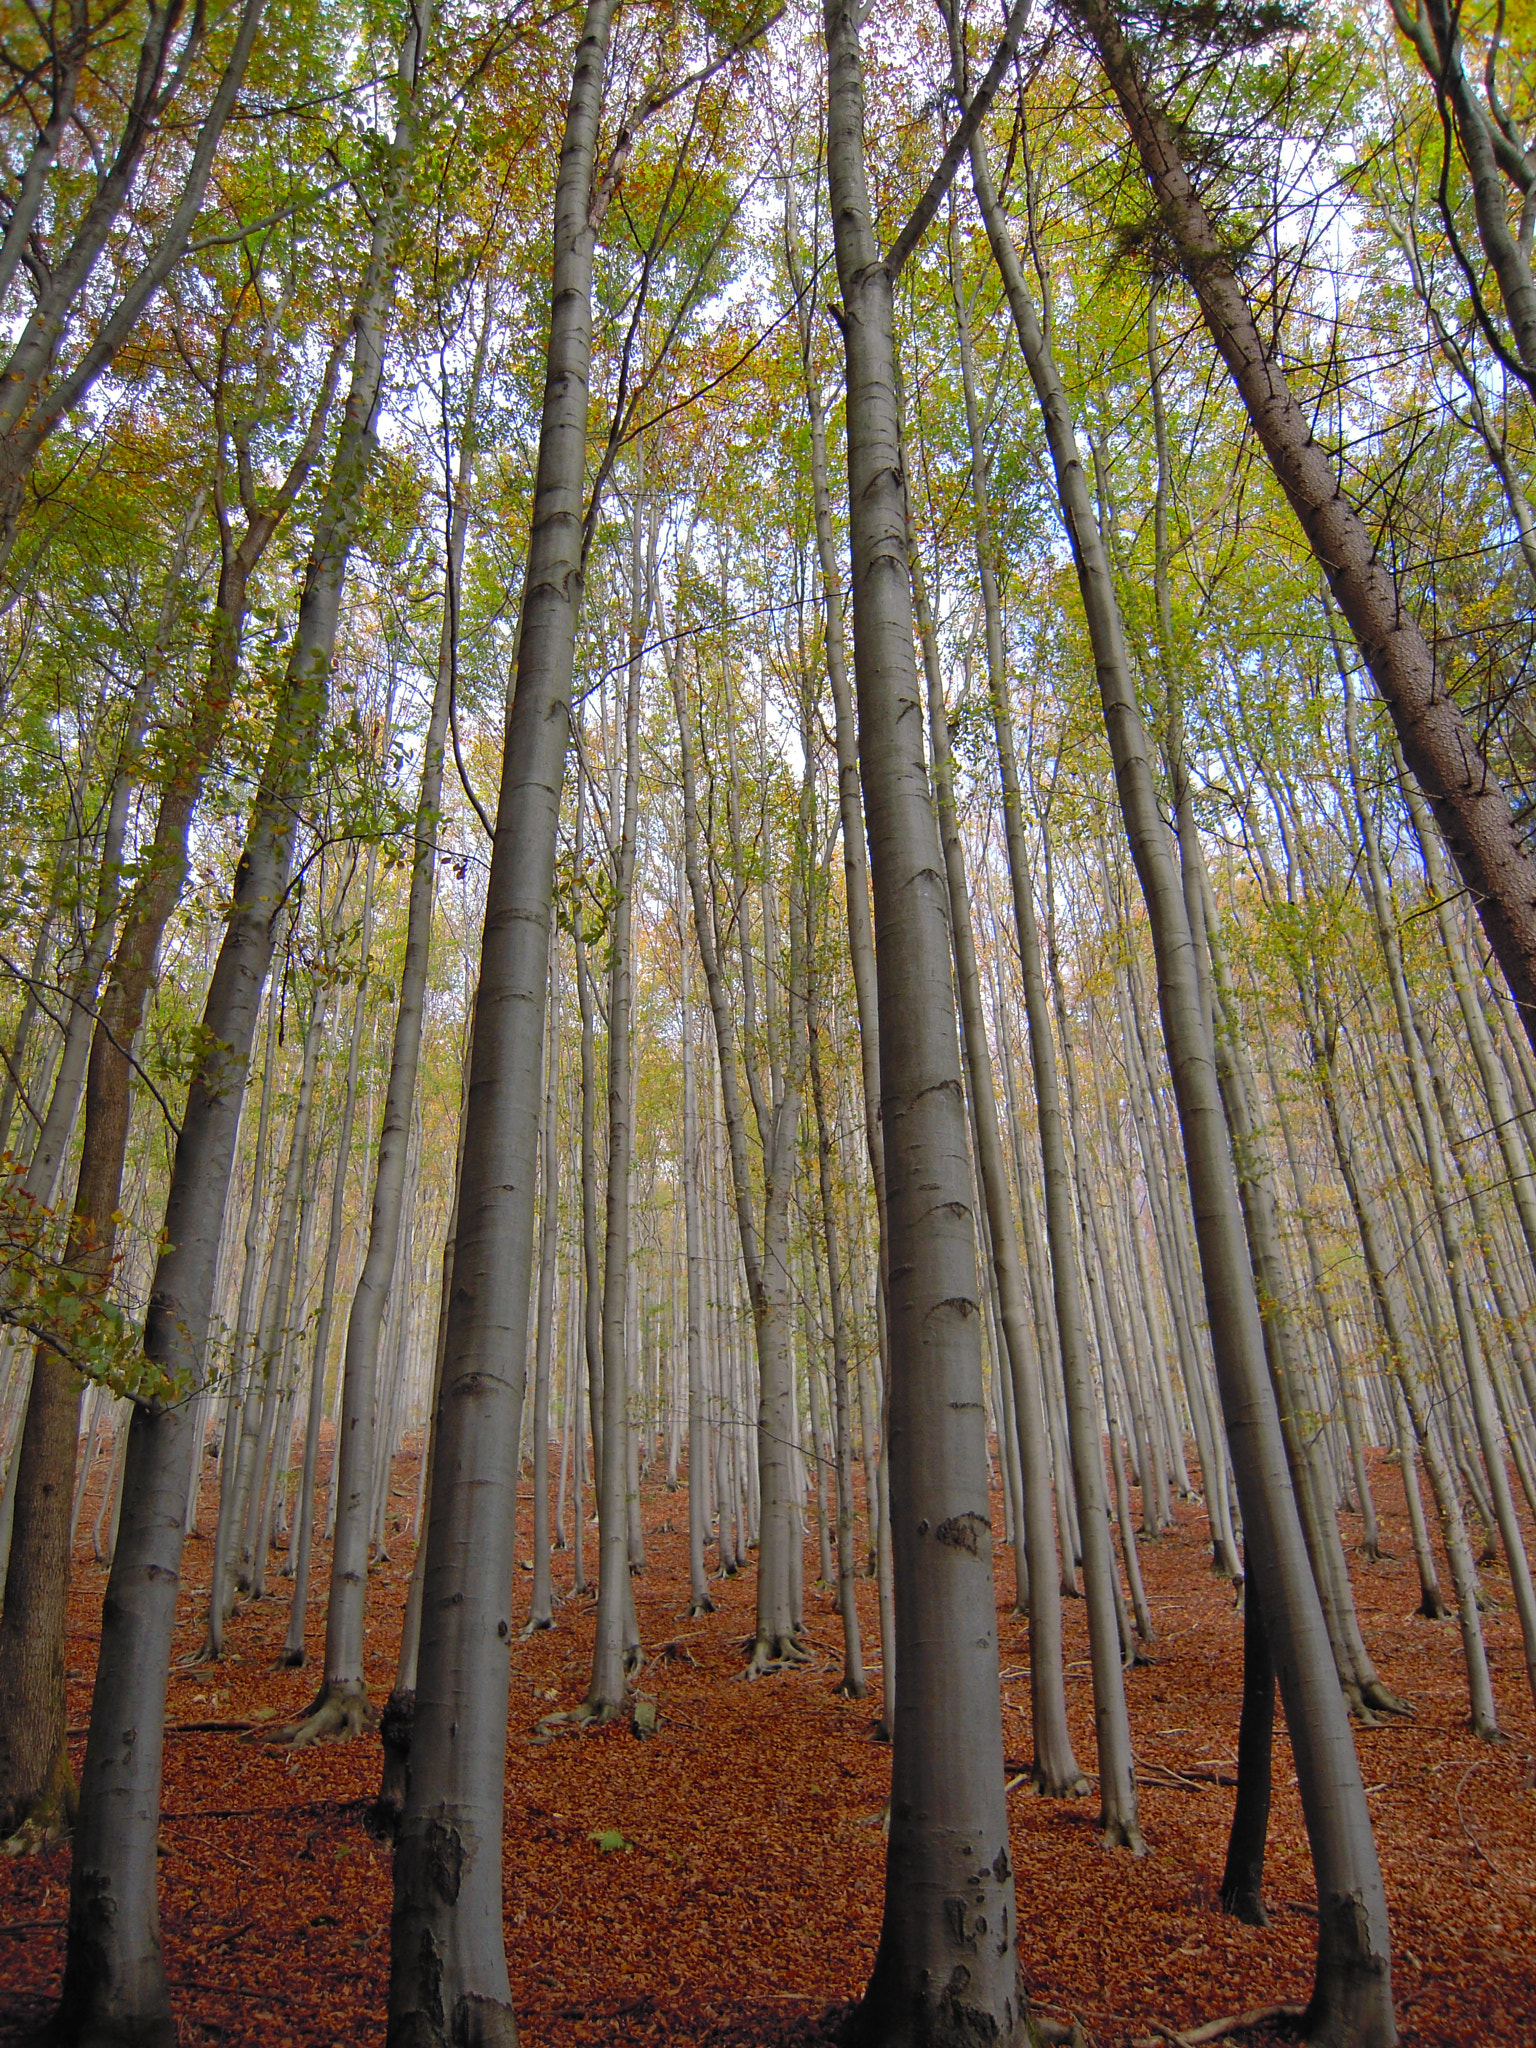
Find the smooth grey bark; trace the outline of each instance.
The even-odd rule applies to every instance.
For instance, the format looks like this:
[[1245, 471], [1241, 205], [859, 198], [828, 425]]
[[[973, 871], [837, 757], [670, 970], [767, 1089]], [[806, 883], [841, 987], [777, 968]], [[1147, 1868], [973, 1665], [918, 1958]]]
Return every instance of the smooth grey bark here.
[[[346, 565], [372, 451], [392, 282], [394, 229], [410, 138], [409, 114], [402, 111], [353, 328], [352, 380], [331, 475], [321, 501], [301, 592], [297, 626], [226, 926], [203, 1012], [202, 1051], [194, 1070], [172, 1168], [165, 1227], [145, 1328], [145, 1355], [191, 1391], [203, 1383], [218, 1251], [251, 1043], [272, 950], [274, 921], [288, 889], [298, 813], [327, 708], [329, 676]], [[53, 2028], [58, 2041], [173, 2048], [174, 2031], [159, 1934], [156, 1865], [167, 1670], [175, 1617], [189, 1463], [196, 1449], [184, 1400], [136, 1406], [130, 1432], [119, 1535], [107, 1591], [75, 1839], [63, 1995]], [[400, 65], [401, 100], [408, 104], [427, 27], [425, 4], [406, 30]]]
[[[1087, 1600], [1099, 1770], [1100, 1825], [1105, 1844], [1143, 1853], [1115, 1606], [1115, 1568], [1106, 1510], [1101, 1437], [1083, 1308], [1066, 1129], [1035, 908], [1031, 855], [1026, 837], [1002, 634], [1001, 600], [992, 545], [982, 441], [963, 281], [951, 272], [970, 446], [973, 520], [978, 573], [983, 595], [989, 698], [1001, 784], [1007, 856], [1037, 1103], [1052, 1291]], [[1073, 1776], [1049, 1789], [1075, 1790]], [[973, 182], [980, 141], [972, 138]], [[1003, 1229], [993, 1218], [994, 1247]], [[1057, 1747], [1050, 1762], [1066, 1767]], [[1006, 1227], [1011, 1248], [1012, 1216]]]
[[933, 784], [947, 882], [951, 933], [973, 1133], [983, 1195], [1004, 1362], [1012, 1387], [1023, 1488], [1023, 1518], [1034, 1753], [1032, 1777], [1037, 1792], [1050, 1797], [1082, 1797], [1090, 1788], [1074, 1754], [1066, 1710], [1060, 1579], [1054, 1530], [1039, 1359], [1031, 1343], [1015, 1219], [1007, 1185], [953, 783], [948, 726], [935, 639], [914, 532], [909, 537], [913, 596], [924, 660]]
[[575, 633], [583, 583], [583, 493], [588, 432], [592, 265], [601, 212], [595, 158], [615, 0], [589, 0], [576, 53], [555, 197], [549, 339], [515, 685], [511, 698], [487, 896], [458, 1198], [455, 1261], [434, 1445], [410, 1777], [395, 1856], [388, 2039], [391, 2048], [508, 2048], [516, 2041], [503, 1937], [501, 1866], [517, 1464], [525, 1368], [555, 845], [570, 718]]
[[942, 858], [923, 753], [922, 699], [915, 651], [893, 333], [892, 276], [875, 242], [865, 170], [862, 60], [853, 0], [827, 0], [824, 18], [828, 65], [827, 158], [846, 359], [848, 478], [860, 774], [871, 853], [888, 1219], [889, 1409], [887, 1436], [898, 1674], [882, 1940], [851, 2038], [878, 2044], [1013, 2044], [1025, 2034], [1018, 1987], [1013, 1872], [1009, 1859], [981, 1368], [977, 1256]]
[[1262, 1331], [1184, 895], [1158, 801], [1147, 738], [1128, 668], [1120, 617], [1065, 390], [1034, 309], [1018, 258], [997, 207], [985, 208], [989, 235], [1041, 411], [1090, 635], [1122, 812], [1150, 923], [1157, 963], [1159, 1004], [1183, 1136], [1223, 1414], [1252, 1565], [1287, 1717], [1317, 1881], [1320, 1916], [1316, 1980], [1304, 2027], [1315, 2048], [1388, 2048], [1395, 2040], [1386, 1900], [1360, 1770], [1298, 1516], [1264, 1355]]
[[[833, 535], [824, 402], [814, 365], [815, 301], [804, 275], [790, 191], [786, 186], [786, 260], [796, 298], [807, 413], [810, 428], [813, 513], [822, 590], [825, 658], [833, 705], [850, 960], [858, 1021], [864, 1131], [877, 1212], [877, 1288], [876, 1321], [882, 1379], [889, 1374], [887, 1255], [888, 1231], [883, 1138], [880, 1117], [879, 1019], [867, 841], [859, 776], [856, 724], [844, 628], [842, 579]], [[895, 1693], [895, 1640], [888, 1537], [882, 1537], [880, 1523], [885, 1480], [875, 1474], [872, 1418], [862, 1414], [869, 1548], [877, 1581], [882, 1658], [882, 1727], [888, 1734], [893, 1722]]]
[[685, 1217], [689, 1551], [689, 1612], [692, 1617], [713, 1611], [704, 1557], [709, 1523], [703, 1336], [706, 1285], [699, 1194], [699, 1129], [692, 1005], [692, 959], [688, 944], [680, 878], [677, 916], [680, 959], [680, 1017], [684, 1094], [683, 1155], [681, 1165]]
[[559, 1052], [559, 962], [557, 936], [552, 932], [548, 1021], [546, 1031], [546, 1076], [540, 1163], [540, 1234], [533, 1426], [533, 1578], [527, 1634], [553, 1626], [553, 1607], [548, 1452], [551, 1371], [556, 1318], [559, 1208], [558, 1112]]
[[634, 1152], [633, 917], [638, 825], [639, 732], [643, 648], [653, 593], [657, 511], [646, 503], [637, 459], [631, 522], [631, 601], [623, 726], [623, 781], [613, 865], [609, 932], [607, 1173], [602, 1302], [602, 1449], [598, 1459], [599, 1574], [593, 1665], [588, 1691], [576, 1715], [583, 1723], [602, 1724], [623, 1711], [628, 1679], [639, 1661], [631, 1579], [632, 1559], [629, 1502], [634, 1436], [629, 1410], [630, 1388], [628, 1326], [631, 1303], [631, 1184]]

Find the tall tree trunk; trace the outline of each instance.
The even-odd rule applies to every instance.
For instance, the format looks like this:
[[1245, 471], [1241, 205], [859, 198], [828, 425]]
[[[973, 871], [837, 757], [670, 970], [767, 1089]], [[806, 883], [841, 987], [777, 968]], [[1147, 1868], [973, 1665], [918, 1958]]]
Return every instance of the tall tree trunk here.
[[[64, 1263], [104, 1289], [113, 1269], [132, 1100], [131, 1060], [160, 940], [185, 875], [187, 822], [174, 781], [163, 795], [154, 836], [133, 892], [92, 1031], [97, 965], [89, 954], [111, 942], [129, 803], [165, 647], [178, 606], [186, 550], [203, 503], [200, 496], [184, 524], [168, 574], [159, 630], [122, 739], [102, 847], [102, 879], [83, 981], [91, 983], [71, 1015], [47, 1121], [23, 1185], [45, 1207], [52, 1203], [78, 1106], [77, 1082], [86, 1094], [82, 1148]], [[36, 1350], [23, 1425], [15, 1454], [12, 1535], [3, 1567], [4, 1611], [0, 1618], [0, 1833], [12, 1848], [50, 1846], [74, 1817], [75, 1787], [65, 1740], [65, 1634], [71, 1541], [71, 1497], [79, 1434], [81, 1385], [73, 1370], [45, 1344]], [[199, 787], [212, 737], [206, 696], [193, 715], [192, 741], [207, 740], [194, 774]]]
[[1183, 1137], [1223, 1413], [1249, 1547], [1285, 1707], [1317, 1880], [1320, 1913], [1317, 1973], [1305, 2027], [1316, 2048], [1387, 2048], [1395, 2039], [1386, 1902], [1359, 1766], [1297, 1513], [1264, 1356], [1261, 1326], [1186, 907], [1152, 773], [1150, 752], [1131, 680], [1118, 609], [1064, 387], [1039, 323], [978, 143], [971, 156], [977, 192], [1043, 419], [1088, 624], [1122, 812], [1147, 908], [1157, 961], [1159, 1002]]
[[575, 62], [555, 200], [550, 334], [515, 686], [510, 705], [487, 897], [459, 1194], [454, 1276], [436, 1424], [410, 1779], [395, 1858], [388, 2043], [397, 2048], [513, 2048], [516, 2039], [503, 1939], [501, 1861], [515, 1501], [532, 1259], [542, 1060], [556, 833], [568, 735], [576, 623], [583, 585], [582, 515], [588, 431], [592, 264], [599, 220], [595, 156], [615, 0], [589, 0]]
[[884, 2044], [1014, 2043], [1021, 2033], [1012, 1865], [1009, 1861], [981, 1369], [977, 1257], [942, 861], [923, 752], [896, 386], [891, 275], [875, 243], [865, 171], [862, 62], [853, 0], [827, 0], [824, 17], [829, 68], [827, 155], [847, 369], [848, 471], [860, 768], [872, 864], [888, 1228], [890, 1524], [894, 1551], [896, 1651], [900, 1678], [895, 1717], [890, 1829], [881, 1942], [852, 2038]]
[[533, 1578], [527, 1634], [553, 1626], [549, 1481], [549, 1427], [551, 1371], [557, 1309], [559, 1198], [558, 1159], [559, 1006], [559, 963], [557, 942], [552, 935], [546, 1054], [546, 1074], [540, 1169], [540, 1234], [533, 1426]]
[[345, 1215], [345, 1198], [355, 1118], [359, 1064], [365, 1017], [377, 857], [377, 846], [370, 848], [365, 877], [361, 929], [361, 970], [355, 995], [341, 1123], [337, 1139], [322, 1289], [312, 1343], [312, 1364], [300, 1484], [297, 1534], [291, 1551], [295, 1583], [281, 1663], [295, 1669], [306, 1661], [305, 1635], [318, 1481], [318, 1461], [327, 1363]]
[[[813, 361], [815, 302], [804, 276], [792, 210], [786, 219], [786, 255], [797, 304], [808, 420], [811, 432], [811, 469], [814, 519], [822, 587], [825, 653], [833, 706], [850, 958], [858, 1019], [864, 1129], [876, 1207], [877, 1239], [876, 1325], [882, 1380], [890, 1376], [887, 1273], [888, 1223], [880, 1093], [879, 1017], [866, 832], [860, 787], [856, 723], [843, 622], [843, 591], [832, 527], [825, 408]], [[875, 1477], [873, 1432], [864, 1416], [864, 1453], [869, 1550], [877, 1583], [881, 1645], [882, 1730], [888, 1736], [894, 1721], [896, 1657], [888, 1540], [882, 1537], [879, 1519], [884, 1481]]]
[[[428, 18], [423, 5], [407, 29], [400, 67], [401, 109], [353, 332], [353, 378], [330, 479], [320, 507], [300, 600], [298, 625], [224, 935], [204, 1008], [200, 1047], [172, 1167], [164, 1231], [145, 1331], [145, 1355], [174, 1382], [198, 1388], [204, 1375], [217, 1257], [251, 1042], [271, 954], [274, 921], [288, 888], [298, 813], [326, 712], [329, 676], [347, 560], [375, 438], [400, 197], [411, 148], [409, 104]], [[74, 1848], [63, 1998], [53, 2029], [63, 2048], [78, 2042], [172, 2048], [174, 2031], [159, 1935], [156, 1865], [167, 1669], [174, 1625], [192, 1433], [184, 1403], [151, 1401], [134, 1409], [119, 1536], [105, 1603]]]
[[[602, 1306], [603, 1401], [602, 1450], [598, 1473], [599, 1579], [593, 1666], [589, 1689], [578, 1713], [583, 1721], [606, 1722], [622, 1711], [636, 1641], [627, 1502], [633, 1430], [629, 1410], [628, 1328], [631, 1278], [631, 1180], [634, 1138], [633, 957], [633, 905], [638, 826], [639, 732], [643, 644], [652, 585], [642, 535], [647, 510], [637, 466], [631, 533], [631, 606], [623, 736], [624, 762], [619, 836], [615, 852], [609, 948], [608, 1053], [608, 1163]], [[648, 537], [654, 553], [654, 516]]]
[[924, 659], [933, 778], [947, 878], [952, 941], [974, 1136], [986, 1214], [1005, 1366], [1011, 1382], [1022, 1476], [1033, 1741], [1033, 1781], [1038, 1792], [1051, 1797], [1082, 1797], [1090, 1787], [1075, 1758], [1067, 1720], [1059, 1565], [1051, 1513], [1051, 1487], [1039, 1359], [1032, 1344], [1018, 1249], [1018, 1232], [1007, 1185], [954, 792], [947, 717], [938, 665], [938, 652], [914, 533], [909, 541], [913, 592]]
[[692, 958], [680, 889], [677, 910], [680, 959], [680, 995], [684, 1106], [682, 1178], [685, 1216], [687, 1345], [687, 1393], [690, 1616], [713, 1612], [704, 1558], [709, 1522], [703, 1336], [706, 1285], [699, 1194], [699, 1129], [692, 1005]]

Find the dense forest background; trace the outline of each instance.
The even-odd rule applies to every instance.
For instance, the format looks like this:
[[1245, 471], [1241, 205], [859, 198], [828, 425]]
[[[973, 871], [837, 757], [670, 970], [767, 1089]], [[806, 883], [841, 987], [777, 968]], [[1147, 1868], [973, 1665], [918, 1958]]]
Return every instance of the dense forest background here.
[[[172, 2041], [153, 1873], [172, 1644], [216, 1667], [259, 1600], [282, 1605], [282, 1741], [374, 1740], [390, 1663], [378, 1828], [396, 1847], [390, 2042], [513, 2040], [498, 1902], [509, 1628], [591, 1627], [589, 1686], [548, 1737], [656, 1721], [644, 1670], [659, 1542], [674, 1615], [753, 1591], [740, 1667], [768, 1687], [807, 1673], [813, 1588], [842, 1620], [834, 1677], [894, 1749], [884, 1935], [856, 2033], [894, 2044], [1069, 2036], [1018, 2005], [1006, 1819], [996, 1600], [1026, 1615], [1031, 1778], [1048, 1800], [1095, 1792], [1105, 1845], [1152, 1856], [1129, 1717], [1172, 1553], [1239, 1605], [1226, 1695], [1243, 1722], [1222, 1904], [1259, 1923], [1277, 1679], [1319, 1898], [1311, 2041], [1394, 2039], [1387, 1906], [1352, 1729], [1401, 1724], [1416, 1702], [1377, 1644], [1372, 1574], [1397, 1558], [1476, 1741], [1529, 1743], [1536, 1673], [1536, 884], [1531, 664], [1536, 607], [1536, 21], [1527, 5], [913, 7], [561, 6], [74, 2], [9, 10], [0, 29], [0, 1546], [0, 1827], [14, 1853], [74, 1854], [60, 2041]], [[67, 1714], [65, 1627], [88, 1556], [110, 1570], [87, 1752]], [[367, 1593], [405, 1560], [384, 1651]], [[1067, 1644], [1091, 1672], [1092, 1720], [1066, 1705]]]

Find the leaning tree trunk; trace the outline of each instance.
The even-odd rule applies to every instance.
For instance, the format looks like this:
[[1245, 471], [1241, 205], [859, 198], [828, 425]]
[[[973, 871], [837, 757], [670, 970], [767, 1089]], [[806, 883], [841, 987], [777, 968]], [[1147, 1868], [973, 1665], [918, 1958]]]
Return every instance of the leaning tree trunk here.
[[1021, 2034], [1013, 1873], [1009, 1859], [981, 1367], [977, 1256], [959, 1043], [955, 1026], [942, 857], [924, 762], [896, 387], [892, 276], [875, 243], [865, 171], [862, 61], [853, 0], [827, 0], [824, 17], [829, 68], [827, 151], [847, 368], [847, 441], [859, 754], [872, 866], [889, 1241], [889, 1467], [899, 1670], [882, 1938], [853, 2038], [878, 2044], [1013, 2043]]
[[1536, 1046], [1536, 873], [1520, 817], [1441, 676], [1437, 662], [1371, 532], [1340, 485], [1335, 455], [1316, 439], [1306, 412], [1292, 392], [1277, 349], [1265, 343], [1232, 257], [1189, 175], [1173, 122], [1149, 91], [1140, 60], [1115, 7], [1104, 0], [1071, 0], [1070, 9], [1094, 47], [1136, 146], [1160, 219], [1278, 481], [1294, 510], [1393, 719], [1405, 755], [1436, 818], [1509, 985], [1528, 1038]]
[[575, 63], [556, 190], [549, 345], [515, 687], [510, 707], [487, 897], [458, 1202], [454, 1273], [436, 1418], [410, 1778], [395, 1857], [388, 2042], [397, 2048], [512, 2048], [516, 2038], [503, 1939], [501, 1863], [515, 1502], [532, 1260], [542, 1062], [555, 851], [580, 598], [593, 256], [601, 207], [594, 207], [595, 155], [615, 0], [589, 0]]
[[1286, 1711], [1317, 1881], [1320, 1914], [1317, 1973], [1305, 2031], [1317, 2048], [1385, 2048], [1395, 2040], [1386, 1902], [1360, 1769], [1295, 1504], [1264, 1354], [1262, 1331], [1186, 906], [1152, 772], [1151, 757], [1125, 654], [1120, 616], [1064, 387], [1034, 309], [1016, 252], [989, 187], [983, 150], [973, 152], [980, 201], [1043, 420], [1089, 630], [1122, 811], [1149, 918], [1157, 962], [1159, 1003], [1182, 1130], [1221, 1401], [1251, 1562]]
[[[165, 1228], [145, 1329], [145, 1355], [177, 1387], [199, 1388], [204, 1375], [218, 1251], [251, 1043], [272, 949], [274, 920], [287, 892], [299, 809], [321, 733], [346, 564], [375, 438], [398, 198], [410, 152], [410, 113], [402, 111], [355, 322], [352, 384], [330, 479], [321, 504], [301, 595], [297, 629], [225, 931], [205, 1004], [200, 1045], [172, 1168]], [[185, 1401], [142, 1402], [133, 1415], [116, 1550], [106, 1596], [74, 1847], [63, 1997], [53, 2028], [59, 2043], [170, 2048], [175, 2036], [159, 1934], [156, 1865], [167, 1672], [174, 1626], [190, 1461], [196, 1448]], [[401, 57], [400, 84], [408, 106], [428, 19], [424, 7], [413, 16]]]

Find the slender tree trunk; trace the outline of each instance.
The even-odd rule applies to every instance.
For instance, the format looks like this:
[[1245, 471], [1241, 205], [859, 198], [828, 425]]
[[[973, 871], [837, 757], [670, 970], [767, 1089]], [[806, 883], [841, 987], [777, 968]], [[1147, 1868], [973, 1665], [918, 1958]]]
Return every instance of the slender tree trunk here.
[[1243, 1688], [1238, 1738], [1238, 1786], [1220, 1891], [1222, 1910], [1252, 1926], [1268, 1925], [1268, 1915], [1261, 1896], [1271, 1798], [1271, 1771], [1275, 1676], [1259, 1598], [1251, 1591], [1244, 1601]]
[[683, 1158], [680, 1164], [685, 1215], [687, 1335], [689, 1564], [690, 1583], [689, 1614], [695, 1616], [713, 1612], [704, 1560], [709, 1518], [702, 1321], [705, 1309], [705, 1279], [699, 1195], [699, 1132], [692, 1007], [692, 957], [688, 945], [680, 888], [678, 908], [682, 1056], [684, 1096]]
[[982, 147], [972, 157], [982, 209], [1042, 414], [1088, 624], [1121, 804], [1157, 955], [1159, 1000], [1184, 1142], [1221, 1399], [1249, 1549], [1286, 1711], [1316, 1874], [1320, 1912], [1317, 1974], [1305, 2028], [1315, 2048], [1388, 2048], [1395, 2040], [1386, 1902], [1360, 1770], [1298, 1517], [1263, 1351], [1263, 1339], [1211, 1046], [1202, 1010], [1194, 941], [1156, 792], [1148, 745], [1125, 655], [1121, 623], [1065, 391], [1038, 322], [1016, 253], [991, 191]]
[[587, 447], [592, 265], [601, 206], [594, 206], [595, 160], [614, 0], [589, 0], [575, 62], [555, 202], [550, 335], [515, 687], [510, 704], [486, 911], [458, 1208], [454, 1277], [437, 1419], [410, 1780], [395, 1859], [388, 2039], [391, 2048], [510, 2048], [516, 2039], [504, 1950], [501, 1869], [515, 1500], [531, 1273], [542, 1058], [556, 833], [569, 725], [575, 630], [582, 589], [582, 502]]
[[1037, 1791], [1051, 1797], [1082, 1797], [1090, 1788], [1074, 1754], [1067, 1718], [1059, 1568], [1051, 1512], [1051, 1495], [1039, 1361], [1031, 1343], [1014, 1215], [1007, 1185], [953, 785], [948, 726], [938, 665], [938, 653], [914, 534], [909, 541], [914, 600], [924, 658], [933, 780], [947, 877], [951, 932], [972, 1118], [1007, 1372], [1011, 1380], [1022, 1475], [1034, 1759], [1032, 1775]]
[[606, 1722], [622, 1711], [635, 1634], [627, 1505], [633, 1431], [629, 1414], [628, 1317], [630, 1303], [631, 1185], [634, 1132], [633, 965], [633, 896], [637, 844], [641, 651], [648, 612], [642, 530], [645, 508], [638, 477], [632, 516], [632, 591], [624, 733], [624, 766], [621, 823], [615, 855], [609, 948], [608, 1053], [608, 1164], [602, 1300], [603, 1448], [598, 1467], [599, 1575], [593, 1670], [586, 1698], [578, 1712], [584, 1721]]
[[492, 320], [489, 301], [476, 350], [461, 438], [445, 560], [445, 605], [435, 687], [425, 740], [415, 826], [406, 939], [375, 1170], [367, 1246], [349, 1312], [342, 1369], [342, 1412], [336, 1447], [335, 1524], [327, 1611], [324, 1673], [320, 1690], [304, 1715], [282, 1732], [291, 1745], [352, 1737], [373, 1724], [363, 1662], [371, 1496], [376, 1467], [380, 1349], [405, 1212], [405, 1186], [429, 966], [444, 753], [456, 664], [458, 591], [471, 507], [478, 402]]
[[[172, 1168], [165, 1229], [145, 1330], [145, 1355], [178, 1384], [201, 1386], [218, 1251], [251, 1043], [272, 948], [274, 920], [287, 892], [298, 813], [326, 712], [330, 668], [346, 564], [374, 442], [400, 191], [412, 148], [408, 106], [428, 21], [422, 7], [407, 30], [399, 73], [403, 103], [353, 333], [352, 385], [330, 480], [321, 503], [300, 601], [298, 625], [224, 935], [204, 1008], [200, 1047]], [[134, 1410], [119, 1537], [106, 1597], [74, 1848], [63, 1998], [53, 2028], [62, 2048], [78, 2042], [172, 2048], [174, 2031], [159, 1935], [156, 1863], [166, 1684], [178, 1586], [188, 1466], [195, 1448], [184, 1403], [150, 1401]]]
[[559, 1218], [558, 1143], [559, 1023], [559, 965], [557, 944], [552, 937], [546, 1053], [546, 1077], [540, 1175], [540, 1235], [533, 1427], [533, 1580], [527, 1634], [553, 1626], [548, 1454], [551, 1368], [555, 1330]]
[[960, 1050], [955, 1026], [942, 860], [923, 755], [896, 387], [891, 276], [875, 243], [864, 166], [863, 81], [856, 12], [850, 0], [828, 0], [824, 16], [829, 69], [827, 151], [847, 368], [848, 469], [860, 771], [871, 849], [889, 1238], [888, 1448], [898, 1670], [890, 1825], [881, 1944], [852, 2038], [882, 2044], [1013, 2043], [1022, 2034], [1006, 1810], [981, 1369], [976, 1237], [970, 1194]]

